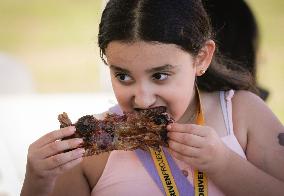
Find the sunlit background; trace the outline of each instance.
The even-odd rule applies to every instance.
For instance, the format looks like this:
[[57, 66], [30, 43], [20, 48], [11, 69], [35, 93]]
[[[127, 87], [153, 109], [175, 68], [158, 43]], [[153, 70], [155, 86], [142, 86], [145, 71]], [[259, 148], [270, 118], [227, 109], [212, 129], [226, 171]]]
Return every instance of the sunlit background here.
[[[73, 119], [91, 112], [101, 112], [115, 103], [107, 73], [107, 69], [101, 62], [97, 45], [97, 38], [99, 18], [104, 4], [103, 0], [50, 0], [46, 1], [40, 0], [0, 0], [0, 136], [0, 196], [7, 195], [18, 195], [24, 177], [26, 156], [28, 144], [43, 134], [58, 127], [56, 116], [59, 112], [68, 111]], [[248, 0], [256, 16], [260, 28], [261, 38], [258, 65], [258, 80], [262, 87], [269, 89], [270, 93], [268, 105], [284, 124], [284, 36], [284, 0]]]

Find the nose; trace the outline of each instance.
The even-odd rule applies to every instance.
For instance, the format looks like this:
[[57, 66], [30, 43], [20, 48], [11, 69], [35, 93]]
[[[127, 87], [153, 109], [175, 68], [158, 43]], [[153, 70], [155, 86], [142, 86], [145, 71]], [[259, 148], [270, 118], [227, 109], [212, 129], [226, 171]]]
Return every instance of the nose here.
[[150, 87], [144, 86], [140, 86], [135, 89], [134, 98], [134, 108], [135, 108], [143, 109], [150, 108], [155, 105], [156, 100], [156, 96], [154, 92]]

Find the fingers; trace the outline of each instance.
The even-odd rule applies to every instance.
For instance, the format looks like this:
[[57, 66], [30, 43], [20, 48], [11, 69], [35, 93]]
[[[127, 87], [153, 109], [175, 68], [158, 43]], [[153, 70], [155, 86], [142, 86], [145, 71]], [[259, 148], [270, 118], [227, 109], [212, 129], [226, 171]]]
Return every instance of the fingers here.
[[[29, 146], [27, 161], [27, 166], [34, 175], [42, 177], [55, 177], [64, 171], [72, 167], [73, 167], [81, 161], [85, 151], [83, 148], [78, 148], [83, 141], [83, 140], [79, 138], [75, 138], [63, 140], [60, 139], [73, 135], [75, 131], [75, 127], [68, 127], [55, 131], [51, 132], [45, 135]], [[67, 152], [66, 150], [72, 150]]]
[[169, 143], [169, 148], [173, 151], [177, 153], [178, 152], [181, 157], [181, 155], [184, 156], [193, 158], [197, 158], [200, 152], [200, 148], [198, 148], [186, 145], [176, 142], [172, 140], [170, 140]]
[[205, 126], [198, 125], [194, 124], [185, 124], [173, 123], [169, 125], [168, 124], [167, 129], [172, 132], [188, 133], [204, 137], [208, 134], [207, 133]]
[[38, 155], [41, 159], [49, 157], [64, 151], [73, 149], [78, 147], [83, 141], [83, 139], [79, 138], [75, 138], [66, 140], [58, 141], [57, 141], [50, 143], [43, 147], [41, 151], [38, 151], [39, 154]]
[[71, 127], [66, 127], [59, 130], [53, 131], [43, 136], [35, 142], [33, 144], [34, 147], [39, 148], [40, 148], [48, 144], [57, 140], [59, 140], [65, 137], [71, 136], [75, 131], [75, 127], [73, 126], [69, 126]]
[[205, 126], [201, 126], [193, 124], [182, 124], [174, 123], [172, 124], [171, 124], [167, 127], [169, 131], [167, 135], [172, 140], [182, 144], [198, 148], [203, 147], [205, 140], [206, 135], [207, 137], [208, 131]]
[[182, 154], [176, 151], [172, 150], [170, 150], [171, 155], [175, 157], [177, 159], [186, 163], [191, 163], [191, 165], [195, 165], [194, 164], [197, 160], [198, 159], [194, 156], [190, 157], [189, 156], [185, 156]]
[[193, 147], [199, 148], [203, 147], [204, 141], [205, 143], [205, 138], [197, 135], [187, 133], [175, 132], [168, 132], [167, 136], [172, 140], [179, 143], [187, 145]]
[[[65, 167], [65, 165], [77, 159], [83, 158], [82, 157], [85, 152], [86, 151], [82, 148], [79, 148], [65, 153], [61, 153], [50, 157], [45, 160], [44, 163], [45, 164], [44, 167], [45, 168], [48, 170], [52, 170], [59, 167], [60, 168]], [[69, 164], [70, 165], [66, 167], [69, 167], [71, 165]]]
[[167, 135], [169, 138], [169, 147], [174, 154], [175, 154], [177, 158], [181, 160], [182, 159], [185, 161], [191, 161], [192, 158], [198, 158], [200, 157], [200, 153], [202, 150], [206, 145], [206, 135], [207, 137], [209, 131], [207, 127], [194, 124], [184, 124], [175, 123], [171, 124], [167, 127], [169, 131]]
[[81, 156], [80, 158], [73, 160], [65, 164], [60, 166], [56, 169], [58, 171], [55, 173], [61, 173], [67, 170], [72, 168], [81, 162], [83, 159]]

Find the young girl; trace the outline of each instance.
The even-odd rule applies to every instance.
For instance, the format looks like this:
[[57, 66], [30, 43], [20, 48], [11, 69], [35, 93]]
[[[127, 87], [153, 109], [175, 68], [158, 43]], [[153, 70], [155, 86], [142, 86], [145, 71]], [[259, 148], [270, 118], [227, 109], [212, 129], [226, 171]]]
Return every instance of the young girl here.
[[[284, 195], [284, 152], [283, 139], [284, 127], [259, 97], [249, 91], [254, 89], [250, 76], [240, 70], [227, 70], [214, 55], [215, 47], [208, 18], [199, 0], [110, 0], [103, 13], [100, 25], [98, 40], [104, 62], [109, 65], [113, 89], [119, 104], [107, 112], [130, 112], [136, 109], [141, 109], [166, 106], [168, 113], [175, 119], [175, 123], [168, 125], [169, 148], [164, 150], [173, 178], [165, 176], [166, 162], [160, 163], [163, 177], [157, 171], [149, 153], [138, 151], [114, 151], [82, 159], [83, 149], [75, 149], [83, 141], [79, 139], [59, 140], [74, 133], [74, 127], [64, 128], [47, 134], [29, 146], [26, 176], [21, 195], [131, 195], [209, 195]], [[74, 150], [66, 152], [69, 148]], [[201, 121], [205, 119], [205, 124]]]

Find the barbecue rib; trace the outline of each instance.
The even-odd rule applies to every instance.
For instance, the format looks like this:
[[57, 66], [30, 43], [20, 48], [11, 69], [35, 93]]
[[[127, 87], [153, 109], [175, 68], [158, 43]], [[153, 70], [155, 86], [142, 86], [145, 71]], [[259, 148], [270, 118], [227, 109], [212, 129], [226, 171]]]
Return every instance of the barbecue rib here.
[[83, 143], [81, 147], [85, 148], [86, 152], [83, 156], [91, 156], [91, 155], [114, 150], [134, 150], [139, 148], [145, 150], [146, 150], [150, 147], [154, 148], [160, 146], [168, 146], [167, 141], [167, 131], [166, 126], [174, 121], [166, 112], [166, 108], [162, 106], [149, 109], [140, 109], [130, 113], [124, 113], [124, 115], [111, 114], [107, 114], [104, 120], [99, 120], [90, 114], [82, 117], [73, 125], [66, 112], [57, 116], [60, 123], [60, 128], [71, 126], [75, 126], [76, 130], [73, 135], [64, 139], [75, 138], [83, 138]]

